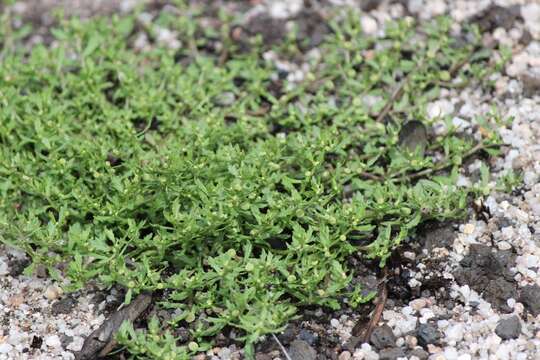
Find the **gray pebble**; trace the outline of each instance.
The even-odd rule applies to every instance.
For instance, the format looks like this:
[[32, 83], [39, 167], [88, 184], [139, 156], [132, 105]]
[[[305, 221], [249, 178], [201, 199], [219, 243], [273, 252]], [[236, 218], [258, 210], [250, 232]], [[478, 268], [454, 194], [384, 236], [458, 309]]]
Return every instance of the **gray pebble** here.
[[410, 351], [408, 355], [409, 355], [409, 357], [415, 356], [421, 360], [425, 360], [428, 359], [429, 355], [429, 353], [424, 350], [420, 348], [418, 348]]
[[291, 344], [288, 350], [289, 355], [292, 360], [315, 360], [317, 355], [316, 351], [306, 342], [302, 340], [294, 340]]
[[393, 334], [392, 330], [388, 325], [384, 324], [384, 325], [378, 327], [374, 329], [372, 335], [371, 333], [370, 341], [373, 346], [378, 349], [382, 349], [396, 346], [395, 345], [396, 339], [394, 334]]
[[390, 348], [384, 349], [379, 352], [379, 360], [397, 360], [398, 358], [402, 358], [406, 357], [404, 350], [400, 348], [394, 347], [395, 348]]
[[535, 284], [533, 285], [528, 285], [522, 288], [521, 294], [519, 299], [531, 313], [535, 316], [540, 315], [540, 287]]
[[317, 340], [318, 335], [317, 334], [307, 330], [303, 329], [301, 329], [298, 335], [298, 339], [306, 342], [310, 345], [314, 345]]
[[66, 347], [73, 342], [73, 338], [72, 336], [62, 335], [60, 339], [61, 343], [64, 348]]
[[521, 75], [520, 79], [523, 85], [525, 96], [533, 96], [534, 94], [538, 94], [540, 91], [540, 74], [535, 73], [531, 72], [525, 73]]
[[66, 297], [53, 303], [51, 306], [51, 312], [53, 315], [66, 314], [70, 313], [71, 311], [74, 307], [76, 303], [74, 299], [70, 297]]
[[22, 259], [14, 259], [9, 261], [8, 264], [9, 269], [9, 273], [12, 277], [16, 277], [22, 274], [25, 268], [30, 264], [30, 260], [26, 258]]
[[495, 330], [495, 333], [504, 340], [513, 339], [517, 338], [521, 332], [521, 325], [520, 320], [518, 316], [515, 315], [508, 318], [499, 320], [499, 321]]
[[429, 344], [436, 344], [440, 339], [441, 335], [437, 328], [430, 324], [420, 324], [417, 329], [417, 338], [420, 345], [425, 347]]

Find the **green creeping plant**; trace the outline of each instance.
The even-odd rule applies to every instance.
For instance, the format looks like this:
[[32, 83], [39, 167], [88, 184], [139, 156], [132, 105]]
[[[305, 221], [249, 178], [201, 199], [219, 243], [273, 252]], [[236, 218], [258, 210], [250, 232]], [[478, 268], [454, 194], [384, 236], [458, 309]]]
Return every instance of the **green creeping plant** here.
[[[424, 109], [450, 81], [485, 77], [485, 57], [472, 58], [479, 47], [479, 35], [469, 28], [477, 42], [463, 47], [449, 34], [450, 20], [444, 17], [422, 25], [420, 36], [417, 24], [407, 20], [387, 24], [385, 37], [376, 39], [363, 36], [357, 14], [350, 11], [331, 22], [332, 30], [319, 48], [324, 56], [307, 59], [311, 68], [304, 80], [294, 83], [275, 79], [276, 65], [262, 56], [267, 47], [256, 37], [242, 48], [229, 37], [234, 18], [224, 13], [222, 28], [205, 29], [194, 12], [171, 17], [163, 13], [144, 30], [151, 34], [159, 26], [171, 28], [185, 46], [173, 51], [157, 44], [142, 52], [131, 47], [136, 15], [107, 19], [63, 20], [54, 31], [55, 46], [35, 45], [29, 52], [18, 46], [6, 46], [21, 40], [4, 31], [0, 85], [0, 240], [27, 251], [33, 261], [27, 272], [42, 263], [67, 290], [76, 290], [92, 280], [106, 288], [117, 286], [126, 290], [126, 302], [143, 290], [163, 293], [159, 306], [174, 313], [173, 319], [164, 323], [152, 318], [144, 331], [125, 323], [117, 338], [132, 358], [181, 359], [211, 348], [212, 338], [227, 328], [237, 329], [247, 357], [254, 357], [254, 345], [261, 336], [282, 331], [289, 321], [300, 316], [302, 306], [354, 307], [373, 298], [351, 284], [355, 271], [345, 260], [354, 255], [380, 260], [381, 267], [394, 249], [415, 234], [415, 229], [425, 221], [455, 219], [464, 216], [469, 195], [480, 196], [484, 187], [459, 188], [455, 184], [463, 159], [483, 149], [494, 155], [501, 141], [495, 130], [475, 143], [452, 127], [449, 118], [437, 119], [447, 124], [447, 132], [436, 136], [429, 133], [434, 120], [427, 119]], [[285, 60], [303, 56], [293, 35], [273, 50]], [[215, 37], [228, 46], [227, 56], [200, 50]], [[182, 343], [173, 334], [178, 325], [190, 329], [190, 340]], [[404, 123], [425, 126], [425, 130], [404, 131]], [[509, 174], [501, 184], [514, 184], [514, 178]], [[401, 86], [401, 96], [392, 99], [392, 93]], [[456, 67], [471, 57], [470, 67]], [[410, 138], [404, 133], [419, 134], [419, 138]], [[418, 35], [425, 41], [412, 41]]]

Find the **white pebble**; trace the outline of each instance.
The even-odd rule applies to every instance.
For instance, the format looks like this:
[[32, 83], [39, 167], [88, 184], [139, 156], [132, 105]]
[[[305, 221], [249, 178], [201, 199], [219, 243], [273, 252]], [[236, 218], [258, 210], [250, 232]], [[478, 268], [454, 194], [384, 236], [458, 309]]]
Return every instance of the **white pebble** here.
[[532, 198], [527, 199], [527, 204], [528, 202], [529, 207], [535, 216], [540, 216], [540, 198], [536, 197]]
[[427, 109], [428, 118], [433, 119], [438, 117], [442, 117], [451, 114], [454, 110], [454, 106], [450, 101], [442, 99], [428, 104]]
[[370, 16], [365, 15], [361, 17], [361, 24], [363, 32], [368, 35], [373, 35], [377, 33], [378, 27], [377, 21]]
[[416, 258], [416, 254], [413, 252], [409, 251], [405, 251], [403, 254], [404, 257], [412, 261], [414, 261]]
[[446, 338], [447, 342], [452, 344], [456, 344], [462, 340], [465, 326], [461, 323], [457, 323], [448, 327], [445, 331]]
[[58, 298], [63, 292], [57, 285], [51, 285], [47, 287], [45, 291], [45, 297], [49, 300], [53, 300]]
[[444, 350], [444, 356], [446, 360], [457, 360], [458, 358], [458, 354], [457, 350], [453, 347], [446, 347]]
[[52, 336], [48, 336], [45, 340], [45, 344], [49, 347], [51, 347], [56, 348], [61, 346], [61, 343], [59, 337], [56, 335], [50, 335]]
[[420, 299], [416, 299], [410, 302], [409, 305], [416, 311], [418, 311], [426, 307], [427, 303], [426, 299], [422, 298], [418, 298]]
[[301, 10], [303, 6], [303, 2], [300, 0], [291, 0], [283, 1], [276, 0], [274, 1], [268, 1], [268, 10], [273, 18], [277, 18], [284, 19], [295, 15]]
[[521, 6], [521, 14], [523, 18], [528, 29], [535, 38], [538, 39], [540, 38], [540, 4], [532, 2], [527, 5]]
[[417, 346], [418, 342], [416, 337], [411, 335], [406, 335], [405, 340], [407, 345], [410, 349], [414, 349]]
[[361, 348], [356, 350], [353, 356], [354, 356], [355, 359], [372, 360], [378, 360], [379, 356], [377, 353], [372, 350], [370, 345], [366, 343], [362, 343]]
[[452, 120], [452, 122], [453, 126], [457, 128], [459, 130], [464, 130], [470, 127], [472, 125], [467, 121], [458, 117], [454, 117]]
[[469, 235], [470, 235], [474, 232], [475, 228], [475, 225], [470, 223], [467, 223], [463, 228], [463, 233]]
[[0, 353], [5, 354], [9, 353], [13, 348], [13, 346], [7, 343], [3, 343], [5, 344], [0, 344]]

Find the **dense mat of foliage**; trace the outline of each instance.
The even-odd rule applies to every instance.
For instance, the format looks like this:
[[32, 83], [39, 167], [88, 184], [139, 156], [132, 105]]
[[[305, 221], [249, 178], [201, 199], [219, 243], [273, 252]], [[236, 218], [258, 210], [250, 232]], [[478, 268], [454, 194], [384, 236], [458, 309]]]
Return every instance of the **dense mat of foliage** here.
[[[354, 272], [344, 261], [355, 252], [384, 262], [394, 248], [412, 234], [419, 224], [431, 219], [444, 220], [462, 216], [471, 190], [454, 186], [461, 161], [476, 145], [488, 147], [500, 140], [486, 126], [484, 139], [474, 139], [457, 134], [449, 119], [445, 119], [449, 131], [417, 146], [404, 146], [399, 135], [404, 122], [417, 119], [430, 127], [424, 108], [453, 77], [464, 80], [484, 76], [488, 54], [478, 50], [478, 36], [470, 32], [465, 43], [449, 36], [449, 22], [444, 19], [423, 26], [420, 34], [412, 21], [389, 24], [385, 38], [376, 40], [362, 35], [357, 13], [336, 21], [327, 40], [321, 46], [322, 57], [306, 57], [312, 70], [300, 84], [290, 84], [276, 76], [274, 64], [262, 55], [268, 49], [255, 38], [239, 47], [231, 39], [227, 21], [220, 32], [199, 28], [195, 19], [162, 16], [158, 22], [179, 31], [185, 46], [175, 52], [157, 45], [142, 54], [131, 49], [134, 17], [65, 22], [53, 32], [57, 42], [52, 47], [36, 46], [29, 52], [4, 50], [0, 70], [0, 241], [25, 249], [35, 263], [46, 264], [52, 276], [64, 275], [69, 281], [68, 289], [78, 289], [92, 279], [105, 286], [119, 285], [127, 288], [127, 300], [142, 290], [163, 292], [161, 306], [177, 308], [178, 317], [170, 324], [151, 323], [147, 334], [125, 327], [120, 340], [135, 357], [178, 358], [209, 346], [208, 339], [228, 325], [242, 330], [249, 354], [260, 335], [279, 331], [306, 304], [337, 308], [346, 301], [351, 306], [370, 299], [360, 296], [360, 288], [349, 285]], [[173, 336], [160, 337], [163, 328], [188, 323], [193, 339], [189, 344], [176, 344]], [[302, 45], [293, 36], [273, 50], [284, 59], [300, 58]], [[398, 84], [405, 81], [403, 92], [383, 119], [376, 119]], [[204, 50], [207, 39], [218, 37], [228, 48], [226, 56]], [[449, 166], [449, 175], [436, 176], [436, 170]], [[368, 97], [380, 99], [369, 108], [364, 100]]]

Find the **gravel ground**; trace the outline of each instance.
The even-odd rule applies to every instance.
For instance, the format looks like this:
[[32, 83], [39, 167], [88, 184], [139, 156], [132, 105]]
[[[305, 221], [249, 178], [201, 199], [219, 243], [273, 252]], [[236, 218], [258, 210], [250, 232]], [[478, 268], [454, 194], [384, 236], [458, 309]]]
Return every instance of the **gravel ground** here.
[[[540, 3], [535, 1], [443, 0], [375, 1], [330, 0], [322, 2], [321, 7], [344, 5], [360, 6], [366, 11], [362, 20], [365, 32], [376, 35], [382, 31], [382, 25], [387, 19], [413, 16], [425, 19], [448, 12], [455, 20], [455, 31], [461, 22], [475, 19], [486, 32], [484, 39], [487, 45], [496, 41], [512, 47], [513, 57], [502, 73], [493, 75], [494, 89], [487, 90], [475, 87], [443, 91], [439, 100], [428, 105], [427, 112], [433, 116], [450, 113], [463, 130], [478, 138], [481, 129], [473, 120], [475, 116], [488, 114], [495, 103], [502, 117], [514, 117], [511, 128], [501, 128], [500, 132], [508, 146], [501, 157], [493, 160], [494, 178], [510, 169], [523, 171], [523, 185], [510, 194], [493, 191], [465, 223], [440, 226], [426, 233], [402, 251], [401, 284], [391, 291], [381, 322], [368, 343], [346, 350], [360, 311], [326, 315], [319, 309], [293, 325], [280, 337], [292, 359], [435, 359], [439, 360], [496, 359], [540, 359], [540, 25]], [[73, 352], [81, 348], [84, 337], [97, 327], [118, 304], [120, 296], [103, 292], [92, 286], [81, 292], [69, 295], [62, 293], [58, 284], [45, 277], [26, 277], [21, 272], [26, 262], [24, 254], [0, 246], [0, 359], [74, 359]], [[300, 0], [279, 1], [252, 1], [248, 4], [234, 5], [244, 10], [247, 23], [261, 14], [267, 14], [278, 22], [302, 12], [305, 3]], [[68, 13], [90, 16], [98, 12], [129, 11], [137, 1], [81, 2], [54, 1], [42, 1], [41, 6], [57, 3], [69, 9]], [[234, 346], [223, 345], [197, 357], [201, 359], [241, 359], [241, 352]], [[49, 22], [44, 6], [37, 13], [32, 1], [20, 1], [13, 6], [14, 13], [29, 14], [46, 26]], [[281, 61], [269, 52], [268, 57], [275, 60], [278, 68], [287, 70], [290, 80], [301, 80], [306, 67]], [[261, 360], [285, 358], [273, 341], [267, 340], [261, 344], [257, 358]], [[472, 161], [460, 181], [467, 185], [478, 171], [479, 161]], [[163, 28], [161, 40], [175, 47], [174, 34]], [[332, 339], [325, 354], [315, 348], [326, 339]], [[45, 34], [37, 34], [33, 41], [42, 41]], [[135, 46], [147, 46], [142, 38]], [[318, 56], [315, 48], [311, 55]], [[398, 289], [405, 289], [401, 296]]]

